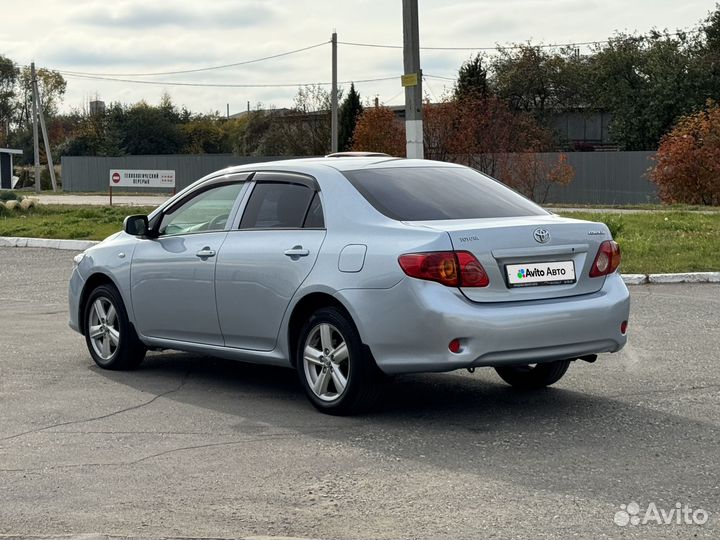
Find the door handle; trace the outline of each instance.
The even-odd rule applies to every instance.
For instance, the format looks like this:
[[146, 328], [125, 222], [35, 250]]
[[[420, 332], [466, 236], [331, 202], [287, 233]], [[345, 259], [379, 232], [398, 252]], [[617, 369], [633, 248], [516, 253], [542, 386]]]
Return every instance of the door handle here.
[[309, 255], [309, 249], [304, 249], [301, 245], [297, 245], [292, 248], [284, 251], [285, 255], [295, 259]]
[[196, 253], [196, 256], [202, 259], [204, 259], [215, 256], [216, 252], [208, 247], [205, 247]]

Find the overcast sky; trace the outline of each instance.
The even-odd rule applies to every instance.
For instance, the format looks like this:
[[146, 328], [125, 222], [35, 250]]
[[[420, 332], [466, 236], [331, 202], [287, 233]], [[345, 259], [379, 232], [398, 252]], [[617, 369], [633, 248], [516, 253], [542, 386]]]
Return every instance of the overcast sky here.
[[[34, 59], [37, 66], [70, 71], [108, 74], [162, 72], [221, 65], [264, 57], [329, 41], [333, 29], [337, 31], [339, 41], [402, 45], [401, 0], [211, 0], [202, 2], [190, 0], [122, 0], [113, 2], [105, 0], [0, 0], [0, 53], [23, 65]], [[550, 43], [582, 42], [605, 39], [616, 31], [646, 32], [652, 28], [691, 28], [715, 6], [713, 1], [687, 0], [419, 0], [421, 47], [481, 47], [527, 41]], [[247, 101], [280, 107], [290, 105], [298, 87], [264, 88], [201, 88], [81, 79], [67, 76], [68, 86], [63, 109], [77, 108], [96, 96], [106, 101], [134, 102], [142, 99], [155, 104], [166, 90], [175, 102], [197, 112], [224, 111], [228, 102], [232, 113], [245, 109]], [[330, 81], [330, 44], [289, 56], [233, 68], [199, 73], [141, 77], [147, 81], [229, 84], [292, 84]], [[404, 103], [399, 77], [402, 71], [402, 50], [339, 45], [339, 81], [395, 77], [390, 81], [356, 83], [364, 100], [377, 96], [387, 104]], [[421, 51], [421, 65], [426, 75], [453, 77], [472, 51], [427, 51]], [[429, 78], [424, 90], [432, 98], [442, 93], [445, 82]]]

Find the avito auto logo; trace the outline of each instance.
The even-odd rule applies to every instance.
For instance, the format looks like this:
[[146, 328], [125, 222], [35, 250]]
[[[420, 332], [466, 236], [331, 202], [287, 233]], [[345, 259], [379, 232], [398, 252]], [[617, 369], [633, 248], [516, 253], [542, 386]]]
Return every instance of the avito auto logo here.
[[540, 268], [529, 269], [525, 269], [521, 268], [518, 272], [517, 277], [520, 279], [535, 277], [556, 276], [562, 276], [566, 275], [566, 270], [563, 268], [552, 268], [548, 267], [546, 271]]

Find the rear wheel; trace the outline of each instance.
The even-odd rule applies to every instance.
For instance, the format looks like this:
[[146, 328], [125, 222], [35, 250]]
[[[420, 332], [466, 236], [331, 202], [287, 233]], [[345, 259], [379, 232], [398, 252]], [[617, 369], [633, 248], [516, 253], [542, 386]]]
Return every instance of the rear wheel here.
[[354, 325], [342, 311], [333, 307], [328, 307], [317, 310], [304, 325], [297, 344], [296, 365], [300, 381], [309, 399], [317, 409], [328, 414], [345, 415], [357, 413], [368, 409], [375, 403], [380, 392], [380, 373], [369, 354], [365, 351], [358, 333]]
[[560, 361], [550, 362], [531, 365], [496, 367], [496, 371], [503, 380], [514, 387], [522, 389], [535, 389], [545, 387], [553, 384], [561, 379], [566, 372], [570, 364], [570, 360], [562, 360]]
[[130, 322], [120, 294], [113, 285], [101, 285], [94, 289], [89, 296], [85, 306], [85, 334], [87, 347], [95, 363], [102, 368], [112, 370], [123, 370], [136, 368], [144, 359], [146, 352], [146, 348], [139, 340]]

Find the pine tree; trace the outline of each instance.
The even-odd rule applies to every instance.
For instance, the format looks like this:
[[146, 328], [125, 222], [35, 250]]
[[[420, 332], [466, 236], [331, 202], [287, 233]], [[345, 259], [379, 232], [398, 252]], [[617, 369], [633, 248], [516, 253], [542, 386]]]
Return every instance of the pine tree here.
[[351, 149], [353, 144], [353, 135], [358, 117], [362, 112], [363, 108], [360, 101], [360, 95], [355, 89], [353, 84], [351, 83], [350, 91], [345, 99], [342, 103], [339, 110], [339, 123], [338, 146], [339, 151], [347, 151]]
[[483, 66], [483, 60], [482, 55], [478, 54], [465, 62], [460, 69], [457, 83], [455, 89], [455, 96], [458, 100], [471, 95], [477, 97], [485, 97], [488, 92], [487, 71]]

